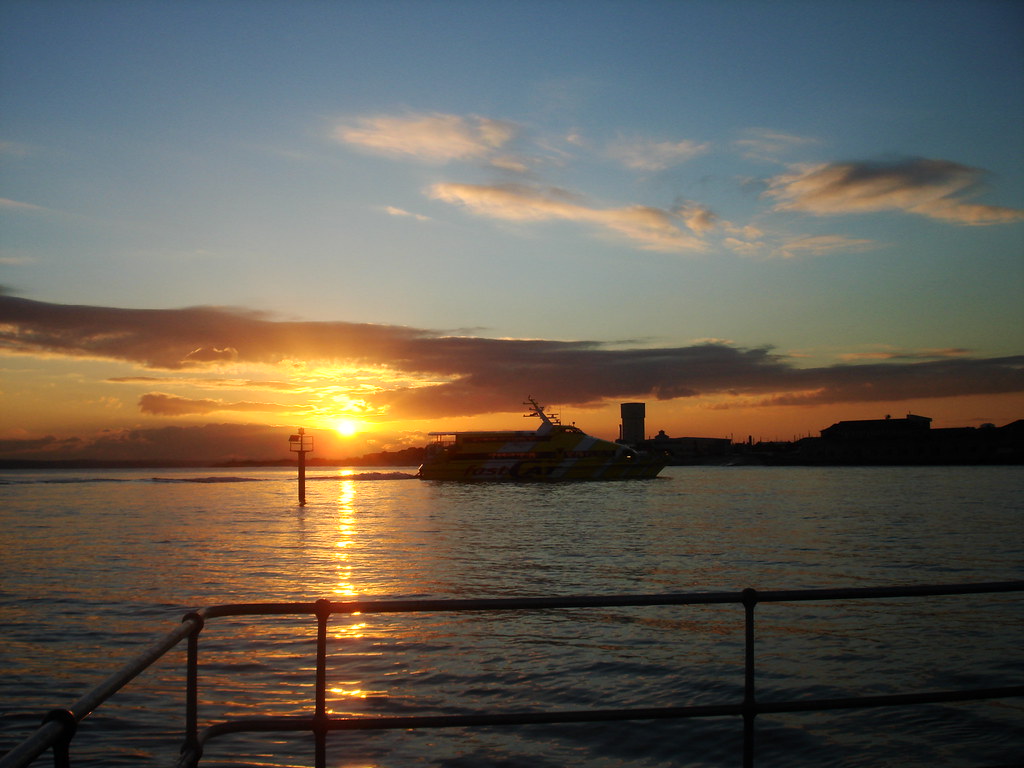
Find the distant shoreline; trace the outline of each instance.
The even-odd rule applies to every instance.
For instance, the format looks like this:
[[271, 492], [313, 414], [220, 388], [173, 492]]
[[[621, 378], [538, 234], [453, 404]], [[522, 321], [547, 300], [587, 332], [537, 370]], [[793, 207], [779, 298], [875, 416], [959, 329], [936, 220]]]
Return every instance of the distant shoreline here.
[[[212, 461], [196, 461], [164, 459], [114, 460], [88, 459], [56, 459], [48, 460], [26, 459], [0, 459], [0, 470], [51, 469], [104, 469], [237, 468], [257, 468], [296, 467], [297, 458]], [[307, 458], [305, 463], [307, 468], [368, 467], [415, 467], [421, 464], [425, 448], [411, 448], [395, 452], [383, 451], [362, 456], [339, 459]]]
[[[110, 461], [88, 460], [0, 460], [0, 470], [57, 469], [162, 469], [189, 468], [224, 469], [229, 468], [257, 468], [296, 467], [296, 461], [183, 462], [175, 461]], [[416, 467], [419, 463], [367, 463], [357, 459], [351, 460], [327, 460], [315, 463], [307, 460], [306, 467], [311, 468], [364, 467]]]

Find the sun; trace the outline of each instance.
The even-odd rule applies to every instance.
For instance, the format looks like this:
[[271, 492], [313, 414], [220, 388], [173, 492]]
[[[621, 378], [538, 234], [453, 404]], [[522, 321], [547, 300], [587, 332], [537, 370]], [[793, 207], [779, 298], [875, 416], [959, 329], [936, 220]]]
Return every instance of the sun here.
[[340, 435], [344, 437], [350, 437], [356, 434], [360, 431], [362, 425], [357, 421], [346, 418], [340, 418], [335, 420], [331, 424], [331, 428]]

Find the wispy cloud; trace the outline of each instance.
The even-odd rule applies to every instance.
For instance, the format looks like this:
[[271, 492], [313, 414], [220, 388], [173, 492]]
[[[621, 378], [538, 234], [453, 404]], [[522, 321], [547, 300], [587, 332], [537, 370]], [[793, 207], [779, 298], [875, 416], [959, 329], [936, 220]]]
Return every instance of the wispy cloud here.
[[397, 207], [391, 206], [387, 206], [383, 208], [388, 215], [399, 217], [408, 217], [413, 218], [419, 221], [429, 221], [431, 217], [421, 214], [413, 213]]
[[788, 154], [796, 149], [821, 143], [818, 139], [790, 134], [759, 128], [754, 128], [745, 132], [745, 138], [738, 139], [732, 143], [749, 159], [757, 161], [770, 161], [777, 162], [779, 157]]
[[[430, 418], [506, 411], [528, 392], [565, 405], [595, 405], [615, 398], [675, 398], [721, 395], [763, 398], [763, 404], [897, 401], [935, 397], [1024, 392], [1024, 355], [985, 359], [930, 350], [931, 359], [898, 354], [887, 360], [804, 368], [766, 348], [745, 349], [715, 342], [665, 348], [627, 347], [590, 341], [521, 340], [447, 336], [431, 330], [338, 322], [287, 322], [237, 310], [198, 308], [159, 311], [50, 304], [0, 295], [0, 349], [6, 353], [104, 358], [151, 368], [191, 373], [196, 367], [182, 364], [195, 349], [236, 349], [234, 364], [280, 365], [283, 371], [301, 361], [304, 366], [349, 364], [387, 368], [402, 377], [388, 382], [383, 378], [360, 398], [375, 412], [395, 418]], [[182, 398], [151, 392], [143, 402], [149, 413], [203, 413], [228, 410], [273, 412], [277, 404]]]
[[50, 209], [37, 205], [4, 198], [0, 198], [0, 209], [29, 212], [46, 211]]
[[399, 117], [389, 116], [359, 117], [353, 123], [337, 125], [333, 134], [338, 141], [386, 155], [407, 157], [433, 163], [444, 163], [457, 160], [476, 160], [487, 157], [499, 150], [514, 138], [518, 129], [513, 123], [482, 117], [431, 113], [427, 114], [412, 114]]
[[615, 208], [599, 208], [588, 205], [567, 191], [554, 188], [542, 188], [519, 185], [481, 185], [442, 183], [431, 187], [431, 198], [460, 205], [476, 215], [509, 221], [541, 221], [564, 220], [592, 226], [603, 232], [610, 232], [631, 242], [642, 249], [666, 252], [701, 251], [707, 247], [703, 241], [683, 231], [679, 225], [683, 221], [669, 211], [649, 206], [631, 206]]
[[0, 155], [6, 155], [12, 157], [27, 157], [33, 153], [33, 146], [24, 143], [8, 141], [0, 141]]
[[966, 202], [965, 198], [976, 192], [985, 175], [983, 171], [946, 160], [914, 158], [892, 163], [851, 162], [800, 167], [771, 179], [765, 195], [776, 200], [775, 210], [799, 211], [821, 215], [862, 213], [894, 210], [967, 225], [1001, 224], [1024, 220], [1024, 210]]
[[241, 390], [264, 389], [283, 392], [301, 391], [302, 385], [290, 381], [226, 378], [171, 376], [123, 376], [104, 379], [109, 383], [152, 386], [169, 384], [207, 389], [232, 389]]
[[888, 346], [869, 351], [840, 353], [839, 359], [847, 361], [876, 360], [928, 360], [965, 357], [970, 355], [970, 350], [963, 348], [950, 348], [913, 350], [901, 349]]
[[297, 413], [307, 412], [312, 409], [308, 407], [271, 403], [264, 403], [247, 401], [232, 402], [216, 399], [193, 399], [165, 393], [147, 393], [139, 398], [139, 408], [142, 413], [166, 416], [201, 415], [217, 412]]
[[660, 142], [643, 139], [621, 139], [609, 147], [607, 151], [608, 156], [620, 162], [628, 168], [645, 171], [658, 171], [688, 161], [709, 151], [712, 144], [685, 140], [675, 142], [667, 141]]
[[676, 212], [682, 219], [686, 226], [698, 235], [702, 235], [714, 229], [719, 223], [719, 217], [707, 207], [695, 202], [688, 202], [677, 207]]
[[[830, 215], [895, 211], [966, 225], [1000, 224], [1024, 220], [1024, 210], [974, 203], [970, 198], [980, 191], [986, 172], [943, 159], [912, 158], [894, 162], [855, 162], [790, 165], [788, 171], [758, 182], [769, 207], [754, 214], [760, 225], [726, 220], [708, 204], [695, 199], [663, 206], [648, 204], [595, 205], [583, 194], [543, 183], [538, 171], [554, 157], [563, 169], [599, 157], [613, 160], [637, 173], [654, 172], [689, 161], [712, 150], [711, 143], [692, 140], [660, 141], [642, 137], [618, 139], [599, 152], [577, 132], [562, 138], [560, 149], [511, 122], [484, 117], [434, 113], [358, 117], [336, 127], [334, 136], [339, 142], [395, 157], [442, 164], [454, 161], [473, 161], [486, 165], [505, 178], [531, 179], [529, 184], [436, 182], [426, 188], [430, 198], [456, 205], [480, 217], [517, 222], [569, 221], [614, 237], [636, 249], [671, 253], [704, 252], [717, 248], [747, 258], [791, 258], [860, 252], [881, 246], [875, 241], [838, 234], [781, 234], [762, 224], [771, 214], [788, 211]], [[780, 162], [782, 157], [821, 143], [818, 139], [765, 129], [750, 129], [731, 145], [749, 160]], [[427, 220], [425, 216], [392, 206], [383, 208], [389, 215]], [[509, 152], [513, 143], [526, 150], [520, 154]]]
[[787, 239], [775, 246], [773, 254], [785, 258], [793, 258], [806, 255], [819, 256], [835, 252], [854, 252], [870, 250], [877, 247], [878, 243], [870, 239], [854, 238], [838, 235], [820, 235], [818, 236], [801, 236]]

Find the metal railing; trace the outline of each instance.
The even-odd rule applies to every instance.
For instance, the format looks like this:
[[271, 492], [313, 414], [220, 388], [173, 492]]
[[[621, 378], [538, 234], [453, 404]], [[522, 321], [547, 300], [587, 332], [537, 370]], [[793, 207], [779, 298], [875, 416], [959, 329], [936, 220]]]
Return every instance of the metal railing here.
[[[51, 710], [40, 727], [0, 761], [0, 768], [22, 768], [52, 747], [55, 768], [70, 766], [70, 745], [79, 721], [182, 641], [187, 638], [186, 701], [185, 736], [177, 768], [193, 768], [199, 764], [206, 743], [217, 736], [246, 732], [310, 732], [315, 738], [315, 766], [326, 766], [326, 734], [333, 731], [378, 730], [544, 724], [717, 717], [740, 717], [743, 722], [743, 766], [753, 766], [755, 754], [755, 719], [757, 715], [955, 702], [1024, 697], [1024, 684], [993, 687], [838, 698], [759, 702], [756, 696], [754, 611], [758, 604], [988, 594], [1024, 591], [1024, 581], [900, 587], [757, 591], [750, 589], [734, 592], [526, 598], [383, 600], [374, 601], [234, 604], [207, 607], [186, 615], [180, 625], [66, 710]], [[744, 688], [742, 701], [712, 705], [429, 716], [330, 717], [326, 708], [327, 674], [327, 623], [332, 614], [364, 614], [510, 611], [711, 604], [741, 604], [744, 611]], [[198, 640], [208, 619], [253, 615], [314, 615], [317, 623], [315, 699], [312, 717], [285, 717], [247, 718], [212, 724], [200, 731], [198, 713]]]

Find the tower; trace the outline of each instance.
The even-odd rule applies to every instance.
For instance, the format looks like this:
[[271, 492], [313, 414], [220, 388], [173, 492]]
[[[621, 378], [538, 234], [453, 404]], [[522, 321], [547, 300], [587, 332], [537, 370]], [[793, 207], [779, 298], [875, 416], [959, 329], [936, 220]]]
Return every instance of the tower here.
[[621, 419], [620, 436], [621, 441], [629, 445], [635, 445], [645, 439], [645, 402], [637, 403], [621, 403], [620, 408]]

